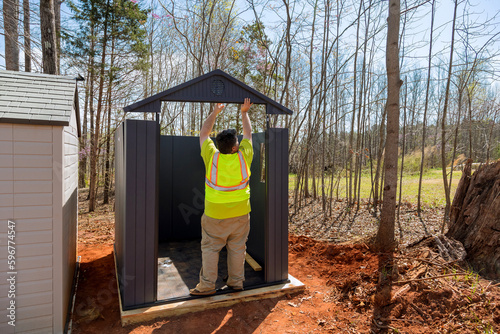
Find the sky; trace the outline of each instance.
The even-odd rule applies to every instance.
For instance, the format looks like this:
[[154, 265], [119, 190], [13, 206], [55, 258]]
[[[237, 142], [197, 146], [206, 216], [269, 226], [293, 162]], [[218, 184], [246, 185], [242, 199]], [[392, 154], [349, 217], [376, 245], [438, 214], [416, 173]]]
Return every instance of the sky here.
[[[449, 44], [451, 33], [451, 22], [453, 14], [453, 0], [439, 0], [436, 8], [435, 35], [436, 40], [434, 50], [437, 52], [446, 48]], [[415, 55], [424, 59], [427, 55], [428, 50], [426, 44], [429, 37], [428, 27], [430, 27], [430, 14], [427, 9], [427, 16], [424, 11], [419, 10], [419, 13], [424, 13], [416, 21], [414, 27], [409, 27], [409, 30], [419, 32], [411, 36], [407, 36], [405, 40], [405, 47], [412, 48]], [[472, 21], [482, 22], [497, 15], [495, 20], [497, 25], [496, 32], [500, 32], [500, 0], [468, 0], [473, 5], [473, 9], [469, 11], [471, 20]], [[247, 0], [238, 0], [237, 5], [240, 10], [240, 18], [249, 22], [253, 21], [254, 15], [252, 11], [248, 9]], [[276, 14], [267, 8], [263, 11], [265, 27], [272, 27], [277, 18]], [[0, 40], [0, 69], [5, 69], [3, 27], [2, 25]], [[500, 52], [500, 43], [498, 42], [490, 48], [496, 52]], [[487, 37], [474, 43], [479, 46], [485, 43]], [[62, 9], [63, 13], [69, 13], [69, 9], [64, 4]], [[267, 34], [273, 39], [273, 30], [268, 28]], [[156, 0], [136, 0], [143, 3], [149, 3]], [[352, 0], [352, 7], [357, 6], [358, 1]], [[24, 57], [21, 53], [20, 57], [21, 67]], [[426, 8], [430, 10], [430, 4], [425, 4]], [[3, 8], [3, 4], [0, 0], [0, 8]], [[404, 4], [404, 0], [401, 5], [403, 10]], [[458, 15], [462, 14], [460, 8]]]

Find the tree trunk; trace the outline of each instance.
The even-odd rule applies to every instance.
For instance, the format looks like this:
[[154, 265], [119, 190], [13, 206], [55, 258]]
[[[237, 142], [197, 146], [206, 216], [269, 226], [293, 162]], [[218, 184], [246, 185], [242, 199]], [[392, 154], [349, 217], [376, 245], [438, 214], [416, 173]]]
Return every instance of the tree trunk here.
[[[374, 182], [373, 191], [373, 208], [376, 213], [379, 203], [380, 199], [379, 194], [379, 183], [381, 171], [382, 161], [384, 148], [385, 126], [385, 122], [387, 111], [387, 104], [386, 104], [381, 118], [381, 122], [379, 134], [379, 145], [377, 153], [377, 162]], [[382, 182], [380, 180], [380, 185]]]
[[61, 47], [60, 49], [61, 27], [61, 6], [62, 0], [53, 0], [54, 8], [55, 31], [56, 47], [56, 73], [60, 74], [60, 53]]
[[102, 107], [103, 95], [104, 81], [105, 63], [107, 52], [106, 48], [108, 40], [108, 24], [109, 4], [109, 0], [108, 0], [106, 10], [104, 25], [103, 29], [104, 33], [102, 43], [99, 83], [98, 97], [97, 104], [98, 102], [95, 120], [95, 132], [93, 138], [93, 143], [91, 147], [90, 162], [90, 173], [89, 196], [89, 212], [93, 212], [96, 207], [97, 188], [98, 182], [97, 183], [98, 174], [97, 172], [99, 156], [99, 148]]
[[399, 125], [399, 92], [400, 88], [399, 67], [399, 50], [398, 46], [399, 36], [400, 0], [390, 0], [389, 5], [388, 29], [386, 50], [387, 84], [388, 82], [387, 90], [388, 94], [387, 101], [387, 138], [385, 148], [385, 157], [384, 161], [385, 177], [382, 212], [377, 237], [377, 247], [380, 251], [387, 252], [392, 252], [395, 246], [394, 235], [395, 212], [397, 185], [398, 145]]
[[428, 60], [427, 77], [426, 87], [425, 104], [423, 118], [422, 142], [419, 180], [417, 208], [417, 212], [420, 217], [421, 213], [421, 198], [422, 180], [423, 170], [425, 159], [425, 154], [427, 117], [428, 106], [429, 98], [430, 82], [432, 61], [432, 51], [434, 19], [434, 5], [435, 1], [433, 0], [431, 10], [431, 25]]
[[441, 232], [443, 234], [445, 226], [449, 221], [450, 203], [450, 186], [451, 186], [448, 182], [446, 171], [446, 121], [449, 98], [450, 84], [451, 80], [453, 59], [454, 47], [454, 39], [455, 31], [456, 15], [458, 3], [458, 0], [455, 0], [454, 13], [453, 19], [451, 40], [450, 55], [450, 59], [448, 71], [448, 75], [446, 87], [444, 104], [443, 109], [441, 129], [441, 163], [444, 189], [445, 191], [446, 203]]
[[110, 153], [111, 147], [111, 131], [112, 95], [112, 90], [114, 82], [114, 64], [115, 56], [114, 58], [115, 50], [115, 36], [113, 33], [111, 37], [112, 38], [111, 51], [111, 59], [109, 75], [109, 79], [107, 95], [107, 130], [106, 141], [105, 164], [105, 176], [104, 185], [103, 204], [109, 204], [109, 194], [111, 190], [111, 170], [110, 161], [112, 157]]
[[25, 68], [25, 72], [31, 72], [31, 44], [30, 21], [30, 5], [29, 0], [23, 0], [23, 19], [24, 35], [23, 40], [24, 38], [24, 48]]
[[19, 53], [18, 36], [18, 32], [19, 4], [18, 0], [3, 0], [3, 11], [5, 39], [5, 56], [6, 70], [19, 71]]
[[470, 158], [466, 164], [451, 207], [449, 229], [446, 235], [459, 241], [463, 244], [467, 253], [466, 259], [473, 267], [477, 271], [487, 278], [494, 279], [500, 278], [500, 167], [500, 161], [482, 167], [471, 176], [471, 166], [472, 162]]
[[56, 34], [54, 4], [53, 0], [40, 0], [40, 19], [41, 31], [42, 55], [43, 73], [50, 74], [58, 74], [57, 69], [57, 53]]

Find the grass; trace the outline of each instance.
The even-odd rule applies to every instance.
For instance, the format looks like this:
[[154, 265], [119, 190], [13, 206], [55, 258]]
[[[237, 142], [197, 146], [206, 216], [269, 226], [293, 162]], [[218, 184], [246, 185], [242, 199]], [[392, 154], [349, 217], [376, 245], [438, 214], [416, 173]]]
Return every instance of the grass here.
[[[422, 190], [421, 199], [422, 203], [432, 207], [440, 207], [445, 206], [446, 202], [441, 169], [429, 169], [424, 174], [422, 178]], [[417, 204], [419, 178], [419, 174], [403, 174], [402, 193], [402, 201], [413, 203]], [[369, 199], [371, 190], [371, 178], [369, 172], [362, 174], [361, 178], [360, 193], [362, 199]], [[336, 184], [339, 180], [338, 191], [339, 198], [346, 198], [346, 178], [345, 174], [339, 179], [335, 177], [333, 196], [336, 197], [337, 189]], [[462, 174], [462, 171], [454, 171], [451, 189], [450, 198], [451, 202]], [[289, 190], [294, 189], [297, 179], [296, 174], [289, 174]], [[330, 192], [330, 175], [325, 178], [326, 193]], [[317, 186], [321, 194], [321, 178], [317, 178]], [[399, 199], [399, 174], [398, 177], [398, 192], [397, 199]], [[309, 180], [309, 184], [312, 188], [312, 180]], [[354, 188], [354, 179], [353, 186]]]

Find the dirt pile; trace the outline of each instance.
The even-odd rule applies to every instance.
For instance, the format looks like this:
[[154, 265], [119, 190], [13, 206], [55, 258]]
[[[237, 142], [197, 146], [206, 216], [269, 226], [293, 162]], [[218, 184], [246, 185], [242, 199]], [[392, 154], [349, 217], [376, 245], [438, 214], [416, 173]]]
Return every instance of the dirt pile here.
[[[384, 332], [407, 333], [500, 333], [500, 291], [497, 283], [485, 280], [467, 268], [456, 248], [448, 246], [445, 239], [439, 239], [441, 247], [434, 238], [425, 239], [390, 256], [372, 252], [366, 244], [335, 244], [303, 236], [291, 235], [289, 239], [289, 273], [306, 284], [306, 291], [301, 294], [240, 304], [229, 307], [151, 321], [141, 324], [121, 327], [114, 269], [113, 249], [114, 223], [110, 206], [100, 206], [96, 213], [84, 213], [85, 202], [82, 194], [79, 234], [79, 254], [82, 258], [73, 322], [73, 333], [191, 333], [202, 334], [209, 333], [226, 334], [242, 333], [380, 333]], [[386, 285], [378, 284], [385, 279], [392, 284]], [[355, 240], [367, 240], [361, 234]]]
[[374, 316], [374, 325], [379, 320], [386, 326], [398, 328], [397, 323], [403, 324], [406, 331], [413, 333], [430, 333], [434, 332], [445, 333], [459, 332], [464, 333], [475, 333], [479, 332], [494, 333], [500, 328], [500, 309], [498, 284], [481, 278], [478, 274], [469, 269], [464, 261], [466, 254], [462, 245], [458, 242], [442, 235], [424, 238], [394, 255], [392, 265], [393, 271], [386, 274], [392, 276], [392, 283], [390, 300], [377, 306], [381, 308], [379, 314], [384, 314], [386, 318], [381, 320]]
[[[461, 244], [442, 235], [423, 239], [390, 256], [371, 252], [366, 244], [348, 245], [337, 245], [321, 242], [302, 236], [290, 238], [290, 251], [296, 261], [307, 259], [305, 263], [309, 268], [315, 268], [326, 281], [327, 286], [331, 288], [329, 292], [330, 301], [344, 311], [359, 313], [366, 321], [356, 327], [359, 331], [382, 332], [390, 330], [401, 333], [475, 333], [479, 332], [494, 333], [500, 329], [500, 294], [497, 283], [483, 279], [465, 266], [465, 252]], [[390, 286], [377, 284], [384, 278], [389, 277]], [[378, 268], [391, 268], [385, 272]]]

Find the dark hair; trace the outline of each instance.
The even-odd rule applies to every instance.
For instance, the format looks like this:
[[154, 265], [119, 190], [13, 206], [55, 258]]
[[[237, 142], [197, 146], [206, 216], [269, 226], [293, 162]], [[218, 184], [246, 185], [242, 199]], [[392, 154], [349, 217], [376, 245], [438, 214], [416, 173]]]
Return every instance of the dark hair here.
[[216, 144], [219, 150], [222, 154], [228, 154], [232, 153], [232, 149], [237, 143], [236, 129], [227, 129], [219, 133], [216, 137]]

